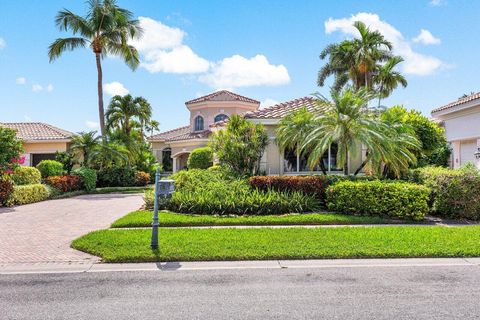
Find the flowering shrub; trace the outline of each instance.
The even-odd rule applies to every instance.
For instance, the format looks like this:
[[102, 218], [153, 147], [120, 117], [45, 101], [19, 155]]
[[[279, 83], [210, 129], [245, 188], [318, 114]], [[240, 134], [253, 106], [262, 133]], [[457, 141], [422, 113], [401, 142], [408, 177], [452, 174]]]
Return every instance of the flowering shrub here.
[[80, 176], [72, 175], [66, 175], [64, 176], [52, 176], [45, 178], [45, 183], [57, 189], [62, 192], [68, 192], [78, 190], [80, 190], [82, 185], [82, 179]]
[[138, 186], [147, 186], [150, 181], [150, 174], [147, 173], [142, 171], [137, 171], [135, 175], [135, 185]]
[[0, 127], [0, 175], [7, 173], [7, 174], [12, 173], [15, 168], [20, 164], [23, 164], [26, 158], [18, 156], [23, 152], [22, 141], [16, 137], [16, 130], [11, 129], [3, 127]]

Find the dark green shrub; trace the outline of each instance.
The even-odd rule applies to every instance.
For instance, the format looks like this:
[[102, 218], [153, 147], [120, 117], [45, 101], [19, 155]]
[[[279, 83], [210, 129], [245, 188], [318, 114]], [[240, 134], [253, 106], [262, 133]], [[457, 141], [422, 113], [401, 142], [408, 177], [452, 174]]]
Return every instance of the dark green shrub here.
[[41, 181], [41, 174], [39, 170], [37, 168], [24, 166], [18, 166], [14, 171], [12, 175], [11, 176], [12, 179], [16, 185], [20, 185], [39, 184]]
[[82, 188], [87, 191], [90, 191], [96, 188], [97, 180], [97, 172], [93, 169], [88, 168], [84, 167], [83, 167], [73, 170], [72, 174], [75, 175], [82, 177]]
[[57, 151], [55, 155], [55, 160], [61, 163], [67, 174], [70, 174], [74, 166], [78, 162], [75, 160], [75, 156], [76, 155], [71, 152], [59, 152]]
[[51, 176], [59, 176], [63, 175], [64, 171], [63, 164], [57, 161], [53, 160], [42, 160], [37, 166], [36, 168], [40, 171], [42, 178], [45, 178]]
[[8, 201], [12, 193], [14, 188], [14, 184], [10, 177], [7, 175], [0, 175], [0, 206], [4, 206], [8, 205]]
[[430, 190], [427, 187], [410, 183], [402, 182], [364, 181], [360, 182], [345, 181], [332, 185], [327, 190], [327, 203], [328, 209], [341, 213], [348, 214], [377, 215], [388, 216], [398, 218], [409, 218], [415, 220], [422, 220], [429, 210], [428, 202]]
[[49, 198], [50, 194], [49, 190], [46, 185], [40, 184], [31, 184], [29, 185], [23, 185], [15, 186], [10, 200], [11, 204], [16, 205], [20, 205], [43, 201]]
[[213, 164], [213, 152], [211, 148], [209, 147], [200, 147], [202, 148], [197, 148], [192, 151], [189, 156], [187, 165], [189, 169], [206, 169], [212, 166]]
[[112, 167], [110, 168], [105, 168], [98, 171], [97, 174], [98, 179], [97, 182], [98, 187], [120, 187], [135, 186], [135, 170], [130, 167]]

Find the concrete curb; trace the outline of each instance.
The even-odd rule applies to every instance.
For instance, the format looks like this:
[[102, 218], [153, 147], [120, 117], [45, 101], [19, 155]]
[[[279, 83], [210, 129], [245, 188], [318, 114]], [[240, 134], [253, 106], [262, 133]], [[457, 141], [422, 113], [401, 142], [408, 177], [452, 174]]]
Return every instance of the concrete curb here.
[[191, 262], [168, 262], [146, 263], [124, 263], [112, 264], [85, 262], [64, 262], [26, 263], [0, 264], [0, 274], [38, 274], [61, 273], [107, 272], [148, 271], [166, 272], [200, 270], [255, 269], [324, 268], [342, 268], [417, 267], [476, 266], [480, 266], [480, 258], [413, 258], [403, 259], [336, 259], [314, 260], [277, 260], [255, 261], [213, 261]]

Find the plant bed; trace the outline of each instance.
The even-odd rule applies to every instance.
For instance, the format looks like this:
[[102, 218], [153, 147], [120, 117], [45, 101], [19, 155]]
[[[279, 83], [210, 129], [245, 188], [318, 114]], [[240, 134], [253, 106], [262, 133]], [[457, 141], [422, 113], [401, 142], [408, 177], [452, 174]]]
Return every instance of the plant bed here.
[[363, 227], [355, 228], [349, 227], [327, 228], [260, 228], [248, 229], [236, 228], [214, 229], [193, 229], [163, 228], [159, 230], [159, 250], [150, 250], [151, 230], [146, 229], [110, 230], [95, 231], [73, 241], [71, 247], [91, 254], [99, 256], [106, 262], [190, 261], [241, 260], [296, 259], [347, 258], [453, 257], [467, 257], [480, 256], [480, 226], [456, 227], [426, 226], [391, 226], [387, 227]]
[[[198, 215], [181, 214], [169, 212], [159, 212], [159, 226], [166, 227], [210, 226], [221, 226], [256, 225], [262, 226], [275, 225], [330, 225], [337, 224], [341, 225], [358, 224], [374, 224], [393, 223], [394, 221], [380, 217], [360, 216], [344, 215], [328, 213], [294, 214], [261, 216], [220, 216]], [[153, 211], [141, 210], [132, 212], [114, 222], [111, 226], [113, 228], [122, 228], [151, 227]]]

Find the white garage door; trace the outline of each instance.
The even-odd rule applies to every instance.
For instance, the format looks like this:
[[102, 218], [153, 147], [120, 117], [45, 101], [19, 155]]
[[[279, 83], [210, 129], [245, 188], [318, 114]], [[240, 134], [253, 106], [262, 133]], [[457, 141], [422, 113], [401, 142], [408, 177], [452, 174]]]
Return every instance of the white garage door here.
[[468, 162], [472, 162], [475, 163], [475, 159], [474, 152], [476, 151], [477, 145], [476, 140], [472, 140], [470, 141], [465, 141], [461, 142], [460, 151], [460, 161], [461, 165], [463, 165]]

